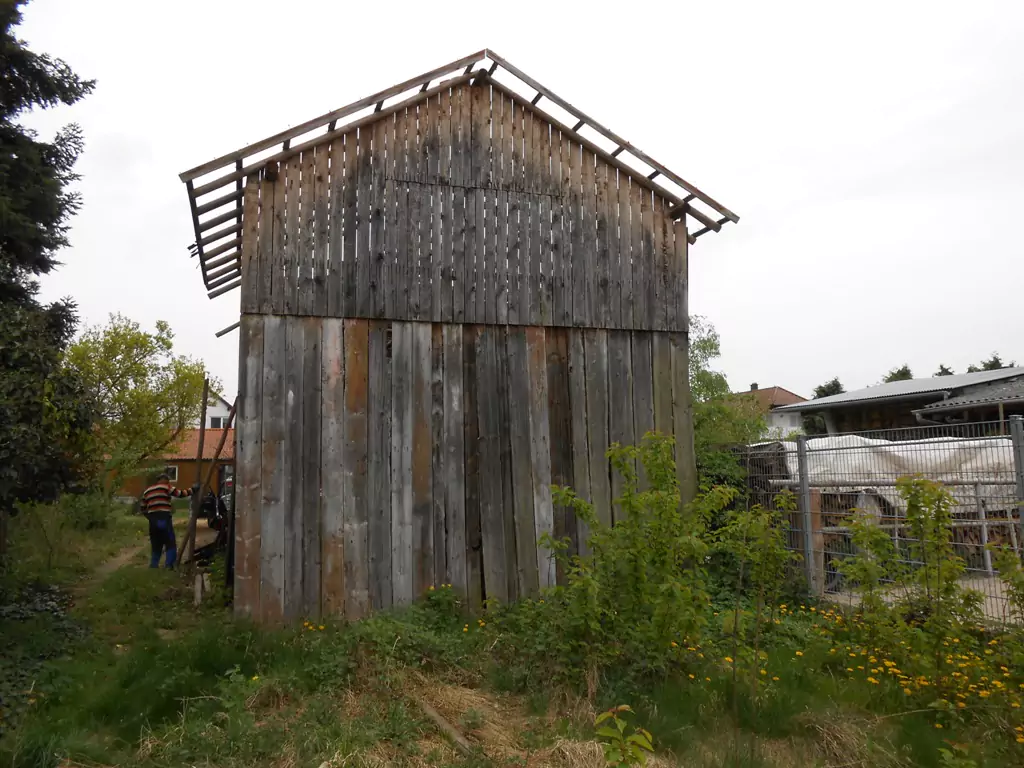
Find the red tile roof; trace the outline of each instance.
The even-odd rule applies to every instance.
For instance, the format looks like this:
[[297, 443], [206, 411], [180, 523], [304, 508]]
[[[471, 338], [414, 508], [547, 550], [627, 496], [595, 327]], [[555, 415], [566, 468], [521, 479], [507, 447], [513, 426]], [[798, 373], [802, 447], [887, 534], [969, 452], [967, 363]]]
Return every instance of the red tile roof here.
[[[227, 429], [219, 428], [206, 428], [205, 433], [203, 451], [203, 459], [209, 460], [213, 459], [222, 435], [226, 430], [228, 434], [219, 457], [220, 460], [233, 460], [235, 455], [235, 441], [234, 428]], [[168, 448], [164, 453], [163, 458], [177, 460], [195, 460], [199, 438], [199, 429], [190, 429], [184, 431], [175, 445]]]
[[767, 411], [775, 407], [805, 402], [806, 398], [800, 396], [790, 391], [778, 386], [763, 388], [734, 394], [741, 396], [749, 395], [754, 397], [758, 404], [763, 410]]

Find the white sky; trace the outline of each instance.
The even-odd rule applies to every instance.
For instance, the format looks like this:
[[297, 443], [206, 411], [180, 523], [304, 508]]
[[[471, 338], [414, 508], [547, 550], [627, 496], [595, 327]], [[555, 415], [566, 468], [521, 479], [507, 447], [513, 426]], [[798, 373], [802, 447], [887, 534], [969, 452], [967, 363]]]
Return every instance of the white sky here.
[[194, 240], [185, 190], [178, 172], [483, 47], [492, 49], [735, 211], [742, 221], [701, 238], [691, 252], [691, 311], [708, 316], [723, 337], [722, 367], [735, 390], [778, 384], [809, 397], [814, 386], [837, 374], [849, 390], [876, 383], [887, 370], [907, 361], [918, 376], [930, 375], [941, 361], [959, 371], [995, 350], [1024, 364], [1021, 328], [1021, 214], [1024, 202], [1024, 3], [873, 2], [531, 3], [478, 4], [213, 0], [158, 3], [105, 0], [33, 0], [18, 34], [38, 50], [66, 59], [81, 76], [98, 79], [96, 92], [78, 105], [30, 119], [45, 134], [71, 119], [82, 124], [88, 146], [79, 164], [84, 201], [60, 269], [42, 282], [44, 298], [75, 297], [85, 322], [99, 323], [116, 310], [151, 327], [158, 318], [170, 321], [179, 351], [202, 358], [232, 393], [237, 380], [237, 333], [215, 340], [213, 333], [237, 320], [238, 291], [210, 302], [186, 247]]

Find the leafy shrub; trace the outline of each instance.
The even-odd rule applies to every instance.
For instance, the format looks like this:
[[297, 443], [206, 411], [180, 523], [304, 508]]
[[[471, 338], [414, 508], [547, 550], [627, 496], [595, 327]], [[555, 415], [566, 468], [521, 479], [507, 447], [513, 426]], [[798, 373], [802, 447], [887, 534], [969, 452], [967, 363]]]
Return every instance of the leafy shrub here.
[[[572, 508], [580, 522], [589, 528], [588, 554], [569, 554], [569, 540], [541, 539], [565, 568], [568, 585], [549, 590], [540, 601], [522, 601], [501, 614], [502, 627], [517, 640], [516, 656], [529, 659], [524, 674], [553, 677], [575, 686], [584, 684], [591, 695], [596, 691], [601, 673], [617, 665], [621, 671], [650, 673], [666, 667], [670, 645], [698, 635], [705, 621], [709, 601], [706, 585], [706, 559], [709, 549], [705, 534], [708, 515], [727, 506], [735, 491], [716, 488], [686, 506], [681, 504], [671, 438], [648, 433], [639, 447], [612, 445], [607, 454], [615, 471], [622, 477], [622, 494], [615, 502], [615, 525], [604, 524], [592, 505], [570, 489], [555, 487], [555, 503]], [[639, 490], [637, 462], [643, 469], [648, 487]]]

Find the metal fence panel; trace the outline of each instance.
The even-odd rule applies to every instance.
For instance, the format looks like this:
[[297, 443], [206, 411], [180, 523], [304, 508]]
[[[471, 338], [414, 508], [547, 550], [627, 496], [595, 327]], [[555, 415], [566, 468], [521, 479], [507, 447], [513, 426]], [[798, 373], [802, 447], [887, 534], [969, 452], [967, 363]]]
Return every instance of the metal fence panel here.
[[802, 554], [810, 590], [838, 601], [852, 603], [857, 598], [838, 567], [843, 560], [856, 554], [848, 521], [855, 510], [870, 514], [890, 533], [899, 560], [911, 571], [920, 566], [909, 558], [910, 533], [904, 501], [896, 485], [902, 477], [919, 476], [942, 483], [952, 498], [952, 541], [955, 552], [967, 566], [962, 584], [982, 594], [985, 614], [992, 620], [1009, 621], [1010, 617], [1003, 584], [993, 564], [992, 548], [1010, 548], [1019, 558], [1022, 554], [1021, 503], [1024, 499], [1024, 425], [1017, 416], [1009, 422], [994, 422], [829, 435], [753, 445], [739, 451], [746, 478], [745, 504], [769, 505], [785, 487], [797, 493], [798, 511], [790, 516], [787, 545]]

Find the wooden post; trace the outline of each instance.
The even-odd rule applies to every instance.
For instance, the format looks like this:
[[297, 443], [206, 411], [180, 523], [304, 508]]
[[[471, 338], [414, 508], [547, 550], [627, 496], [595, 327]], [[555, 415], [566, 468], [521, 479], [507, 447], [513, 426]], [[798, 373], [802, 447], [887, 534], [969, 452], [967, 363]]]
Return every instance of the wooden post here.
[[812, 575], [811, 589], [814, 595], [820, 596], [824, 593], [826, 564], [825, 559], [824, 536], [822, 528], [821, 491], [813, 488], [810, 493], [810, 513], [812, 549], [814, 553], [814, 571]]
[[[182, 543], [182, 553], [187, 545], [190, 558], [194, 555], [197, 518], [198, 509], [200, 508], [204, 490], [209, 487], [214, 473], [217, 468], [217, 463], [224, 446], [236, 412], [237, 402], [237, 397], [231, 408], [209, 468], [205, 478], [199, 486], [199, 491], [194, 490], [192, 507], [196, 510], [190, 518], [190, 523], [185, 542]], [[201, 432], [200, 443], [200, 453], [204, 440], [204, 436]], [[198, 506], [195, 501], [196, 497], [200, 500]]]
[[205, 426], [209, 392], [209, 379], [204, 379], [201, 410], [200, 430], [197, 450], [196, 463], [197, 469], [196, 480], [192, 487], [192, 496], [190, 506], [190, 516], [185, 538], [179, 548], [177, 561], [179, 565], [187, 543], [190, 539], [194, 532], [201, 500], [198, 493], [200, 489], [199, 476], [201, 469], [201, 462], [205, 437]]

